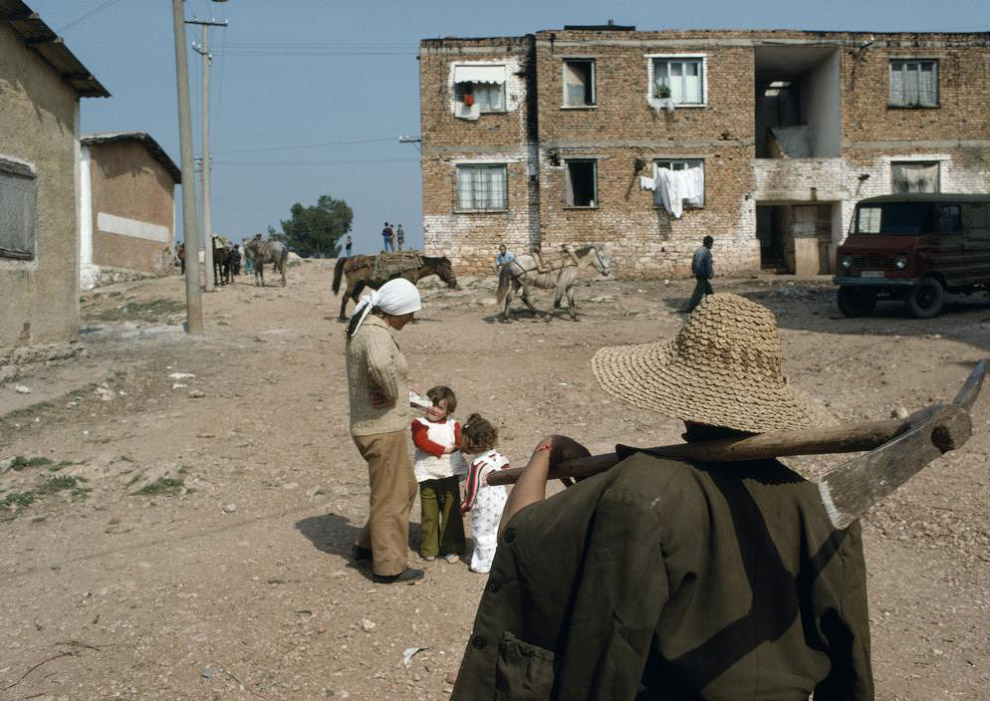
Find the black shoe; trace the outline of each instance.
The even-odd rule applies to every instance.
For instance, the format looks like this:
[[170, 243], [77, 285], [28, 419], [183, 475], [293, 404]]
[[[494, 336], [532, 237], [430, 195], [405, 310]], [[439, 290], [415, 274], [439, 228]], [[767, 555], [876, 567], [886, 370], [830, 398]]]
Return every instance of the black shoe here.
[[374, 574], [372, 578], [375, 582], [385, 584], [405, 582], [406, 583], [412, 583], [423, 578], [425, 574], [424, 570], [411, 568], [407, 567], [404, 571], [396, 575], [385, 576]]
[[353, 545], [350, 552], [352, 561], [367, 561], [372, 560], [372, 550], [357, 545]]

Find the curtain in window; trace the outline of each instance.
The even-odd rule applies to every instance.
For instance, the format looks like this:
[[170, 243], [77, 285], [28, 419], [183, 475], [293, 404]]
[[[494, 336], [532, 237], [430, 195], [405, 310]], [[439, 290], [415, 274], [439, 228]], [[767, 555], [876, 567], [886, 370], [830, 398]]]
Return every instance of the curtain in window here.
[[890, 104], [911, 106], [916, 105], [933, 106], [937, 104], [937, 70], [935, 62], [931, 61], [918, 62], [902, 61], [891, 62], [890, 81]]
[[656, 86], [665, 85], [670, 89], [672, 101], [676, 104], [703, 104], [703, 87], [702, 64], [701, 60], [674, 61], [663, 59], [655, 59], [654, 64], [654, 82]]
[[930, 162], [918, 162], [914, 163], [891, 163], [892, 190], [896, 193], [935, 193], [939, 191], [939, 164]]
[[482, 112], [491, 112], [504, 111], [504, 93], [502, 84], [484, 83], [476, 83], [474, 86], [474, 97]]
[[485, 209], [506, 209], [506, 167], [502, 165], [480, 165], [478, 166], [459, 166], [457, 170], [458, 200], [458, 208], [462, 210]]
[[564, 67], [565, 106], [583, 106], [592, 104], [591, 92], [589, 88], [591, 80], [591, 62], [565, 62]]

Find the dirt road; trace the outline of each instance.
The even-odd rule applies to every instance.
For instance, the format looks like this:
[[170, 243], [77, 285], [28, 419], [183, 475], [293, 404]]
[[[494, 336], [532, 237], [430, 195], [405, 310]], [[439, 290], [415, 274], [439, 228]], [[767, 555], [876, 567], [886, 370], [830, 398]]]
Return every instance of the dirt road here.
[[[443, 699], [447, 696], [485, 580], [462, 564], [424, 563], [428, 577], [416, 586], [375, 584], [345, 556], [368, 510], [365, 468], [348, 436], [342, 335], [326, 263], [309, 262], [289, 270], [287, 287], [255, 288], [242, 276], [235, 285], [204, 297], [207, 334], [192, 340], [181, 333], [183, 283], [176, 277], [104, 287], [84, 299], [86, 356], [41, 368], [0, 388], [0, 459], [22, 457], [0, 475], [0, 588], [0, 699]], [[504, 453], [520, 465], [535, 442], [547, 432], [567, 432], [599, 452], [618, 442], [650, 446], [678, 439], [678, 423], [610, 400], [597, 388], [588, 361], [599, 346], [674, 336], [691, 284], [590, 281], [577, 292], [581, 321], [544, 323], [521, 313], [511, 325], [495, 322], [494, 279], [462, 281], [461, 291], [424, 286], [424, 310], [399, 336], [416, 388], [449, 383], [458, 393], [460, 417], [477, 410], [498, 420]], [[964, 449], [937, 462], [864, 520], [878, 699], [986, 699], [990, 693], [990, 482], [985, 463], [990, 444], [990, 402], [983, 396], [974, 409], [975, 436]], [[840, 318], [827, 282], [786, 284], [780, 279], [716, 280], [716, 289], [743, 293], [777, 311], [790, 381], [819, 397], [840, 420], [887, 418], [894, 410], [951, 398], [974, 361], [990, 355], [990, 311], [985, 298], [954, 304], [937, 320], [913, 321], [894, 305], [863, 321]], [[834, 462], [808, 459], [792, 463], [812, 472]], [[421, 648], [406, 664], [403, 654]]]

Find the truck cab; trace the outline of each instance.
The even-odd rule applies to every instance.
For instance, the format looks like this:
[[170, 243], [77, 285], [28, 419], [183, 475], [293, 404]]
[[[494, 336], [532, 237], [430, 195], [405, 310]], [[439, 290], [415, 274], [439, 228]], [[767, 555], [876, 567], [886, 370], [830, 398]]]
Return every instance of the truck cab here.
[[969, 294], [990, 288], [990, 195], [917, 194], [889, 195], [861, 200], [856, 206], [850, 234], [837, 251], [838, 274], [833, 281], [839, 286], [837, 298], [839, 309], [847, 317], [868, 316], [879, 299], [903, 300], [912, 316], [928, 319], [941, 313], [947, 293]]

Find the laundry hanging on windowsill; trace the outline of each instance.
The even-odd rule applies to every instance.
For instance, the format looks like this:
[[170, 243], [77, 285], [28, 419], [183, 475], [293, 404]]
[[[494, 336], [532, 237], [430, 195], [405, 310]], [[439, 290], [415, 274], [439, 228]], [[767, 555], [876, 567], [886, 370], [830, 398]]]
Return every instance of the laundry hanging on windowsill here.
[[473, 121], [477, 121], [480, 116], [480, 105], [478, 102], [474, 102], [470, 105], [465, 104], [464, 102], [459, 101], [455, 102], [454, 115], [457, 118]]
[[656, 190], [660, 192], [661, 200], [666, 211], [678, 219], [682, 217], [684, 200], [699, 200], [704, 194], [704, 174], [702, 168], [690, 168], [676, 171], [665, 168], [658, 168], [655, 180]]
[[656, 183], [655, 179], [645, 176], [640, 176], [640, 184], [641, 190], [647, 190], [656, 191]]

